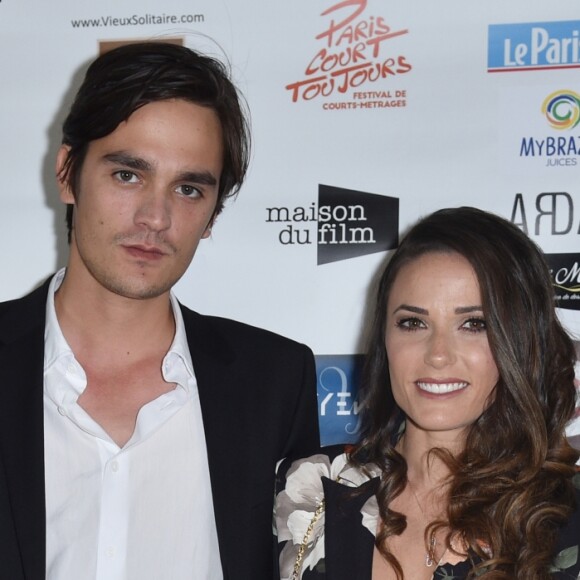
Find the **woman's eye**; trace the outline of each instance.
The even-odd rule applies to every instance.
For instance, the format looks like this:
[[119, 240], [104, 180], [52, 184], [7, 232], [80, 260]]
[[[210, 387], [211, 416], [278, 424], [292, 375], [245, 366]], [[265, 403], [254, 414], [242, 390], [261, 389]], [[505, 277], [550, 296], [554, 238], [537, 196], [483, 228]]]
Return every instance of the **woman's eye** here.
[[404, 318], [396, 322], [397, 327], [407, 331], [412, 331], [417, 330], [424, 327], [423, 321], [417, 318], [412, 317], [408, 318]]
[[486, 331], [487, 328], [485, 320], [482, 318], [471, 318], [463, 323], [462, 327], [471, 332], [481, 332]]
[[194, 197], [201, 196], [201, 191], [196, 187], [191, 185], [185, 184], [184, 184], [177, 187], [177, 190], [179, 193], [188, 197]]

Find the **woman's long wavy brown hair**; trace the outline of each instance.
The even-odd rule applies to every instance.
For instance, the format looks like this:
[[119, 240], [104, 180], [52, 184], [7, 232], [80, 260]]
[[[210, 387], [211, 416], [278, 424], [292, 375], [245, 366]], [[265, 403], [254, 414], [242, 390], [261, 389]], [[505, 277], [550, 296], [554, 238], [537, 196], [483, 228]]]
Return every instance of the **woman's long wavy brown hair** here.
[[405, 460], [395, 449], [405, 417], [395, 401], [391, 389], [385, 341], [387, 300], [394, 281], [401, 268], [418, 257], [431, 252], [456, 252], [468, 260], [477, 275], [490, 346], [500, 377], [494, 393], [494, 400], [468, 431], [464, 451], [454, 457], [442, 450], [433, 450], [450, 467], [447, 526], [462, 537], [467, 546], [483, 560], [471, 576], [486, 579], [533, 580], [548, 579], [558, 530], [574, 510], [575, 498], [572, 481], [578, 454], [567, 442], [563, 429], [574, 413], [575, 401], [574, 371], [575, 355], [573, 343], [556, 318], [551, 277], [542, 252], [521, 230], [502, 218], [477, 209], [464, 207], [438, 211], [421, 220], [410, 230], [389, 262], [380, 279], [362, 390], [363, 440], [350, 456], [355, 464], [374, 463], [382, 469], [383, 477], [377, 494], [383, 526], [376, 540], [377, 547], [402, 579], [403, 573], [398, 561], [389, 551], [385, 541], [389, 536], [402, 533], [406, 526], [405, 516], [389, 509], [390, 502], [403, 491], [407, 482], [407, 466]]

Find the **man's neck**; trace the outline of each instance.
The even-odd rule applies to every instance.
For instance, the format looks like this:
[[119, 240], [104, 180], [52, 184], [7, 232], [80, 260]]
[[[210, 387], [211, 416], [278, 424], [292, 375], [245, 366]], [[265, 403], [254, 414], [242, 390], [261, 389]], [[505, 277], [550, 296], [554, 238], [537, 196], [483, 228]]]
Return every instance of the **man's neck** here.
[[175, 321], [171, 306], [169, 292], [153, 298], [143, 299], [135, 299], [117, 295], [103, 288], [91, 288], [77, 287], [71, 279], [66, 276], [55, 296], [55, 309], [60, 327], [68, 343], [81, 363], [95, 358], [107, 360], [113, 365], [130, 355], [139, 357], [145, 355], [164, 355], [171, 345], [175, 332]]

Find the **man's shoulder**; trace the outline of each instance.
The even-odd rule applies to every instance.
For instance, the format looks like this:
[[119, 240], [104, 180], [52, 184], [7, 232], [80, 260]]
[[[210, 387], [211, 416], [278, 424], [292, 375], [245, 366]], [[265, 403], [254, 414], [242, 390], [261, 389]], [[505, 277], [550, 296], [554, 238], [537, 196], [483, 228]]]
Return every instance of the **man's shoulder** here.
[[11, 310], [15, 308], [19, 308], [23, 306], [29, 306], [33, 304], [43, 304], [46, 302], [46, 298], [51, 277], [47, 278], [49, 279], [44, 280], [36, 287], [26, 295], [4, 301], [0, 301], [0, 312], [3, 313]]
[[275, 348], [305, 351], [310, 349], [297, 341], [274, 332], [232, 319], [210, 315], [200, 314], [180, 304], [187, 330], [193, 327], [207, 338], [227, 340], [234, 343], [238, 346], [254, 349], [262, 345], [269, 350]]
[[232, 336], [238, 336], [252, 338], [269, 342], [278, 342], [281, 344], [290, 344], [299, 345], [297, 341], [272, 331], [230, 318], [224, 318], [220, 316], [214, 316], [200, 313], [190, 309], [182, 304], [180, 304], [184, 316], [184, 320], [196, 324], [202, 325], [204, 328], [209, 329]]
[[28, 294], [22, 297], [2, 302], [0, 302], [0, 338], [5, 332], [9, 332], [12, 337], [28, 331], [31, 325], [44, 324], [44, 318], [47, 292], [49, 279], [40, 286]]

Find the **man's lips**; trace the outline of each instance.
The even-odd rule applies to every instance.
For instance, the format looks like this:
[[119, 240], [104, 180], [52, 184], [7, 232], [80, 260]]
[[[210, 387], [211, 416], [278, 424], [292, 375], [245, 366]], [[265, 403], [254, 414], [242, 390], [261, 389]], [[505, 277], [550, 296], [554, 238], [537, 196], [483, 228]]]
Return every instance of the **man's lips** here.
[[437, 395], [453, 393], [465, 389], [469, 383], [460, 379], [452, 378], [440, 380], [422, 378], [414, 382], [420, 390], [424, 392]]
[[144, 260], [158, 260], [168, 254], [160, 248], [156, 246], [149, 246], [138, 244], [134, 244], [132, 245], [123, 245], [124, 249], [132, 256], [139, 259]]

